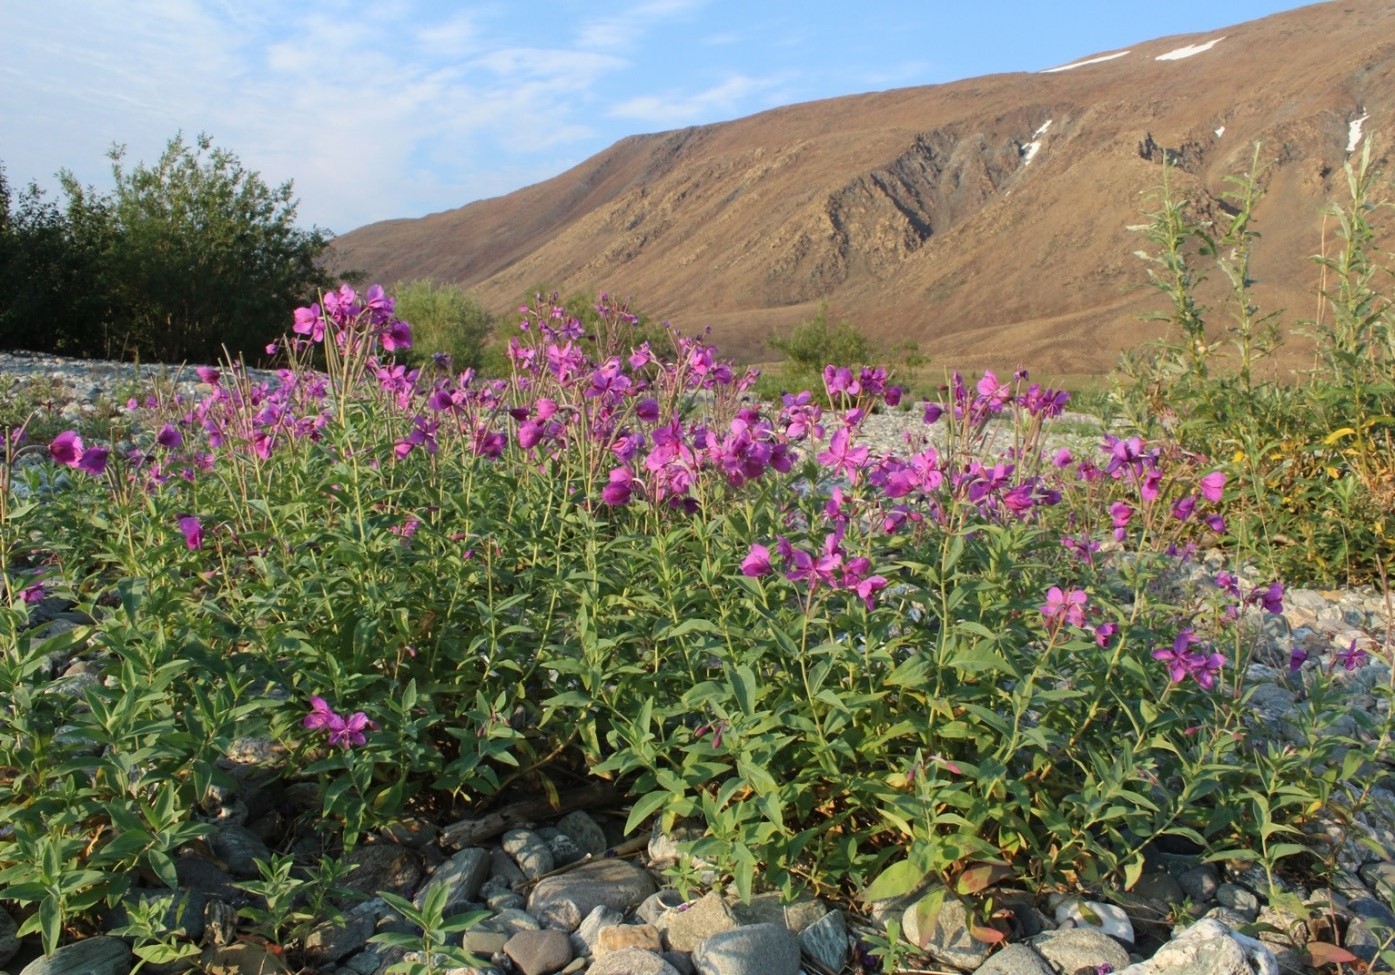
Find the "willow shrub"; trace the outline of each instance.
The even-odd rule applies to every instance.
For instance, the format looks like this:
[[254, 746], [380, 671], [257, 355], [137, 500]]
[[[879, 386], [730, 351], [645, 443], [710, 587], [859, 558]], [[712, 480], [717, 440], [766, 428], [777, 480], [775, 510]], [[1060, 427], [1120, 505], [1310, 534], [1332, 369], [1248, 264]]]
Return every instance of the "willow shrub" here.
[[[319, 782], [328, 849], [343, 849], [408, 810], [432, 814], [453, 799], [481, 803], [511, 786], [550, 791], [579, 765], [630, 790], [630, 827], [692, 821], [703, 835], [689, 850], [748, 895], [759, 885], [876, 898], [955, 878], [983, 860], [1038, 886], [1137, 878], [1150, 841], [1168, 836], [1223, 850], [1259, 849], [1267, 865], [1292, 852], [1267, 842], [1311, 810], [1293, 795], [1333, 796], [1327, 758], [1366, 739], [1329, 734], [1323, 713], [1299, 749], [1247, 734], [1245, 675], [1262, 617], [1281, 608], [1282, 587], [1196, 566], [1197, 547], [1222, 540], [1226, 476], [1167, 444], [1109, 438], [1083, 456], [1045, 448], [1044, 437], [1068, 397], [1015, 378], [953, 379], [902, 451], [874, 453], [858, 433], [869, 408], [898, 395], [878, 370], [827, 369], [829, 412], [804, 393], [767, 405], [749, 399], [750, 383], [701, 342], [679, 338], [669, 353], [624, 342], [635, 316], [606, 298], [591, 334], [562, 307], [541, 300], [522, 314], [506, 380], [421, 374], [391, 360], [412, 341], [381, 288], [360, 295], [345, 286], [297, 313], [277, 382], [256, 384], [235, 364], [199, 370], [207, 396], [132, 404], [141, 432], [131, 444], [95, 445], [68, 431], [48, 445], [50, 492], [10, 501], [4, 520], [8, 604], [1, 671], [0, 802], [11, 831], [0, 837], [0, 898], [20, 904], [51, 948], [63, 925], [119, 898], [138, 876], [173, 885], [172, 854], [209, 830], [204, 818], [238, 739], [270, 737], [284, 777]], [[21, 632], [26, 605], [49, 594], [72, 596], [96, 621], [42, 638]], [[1262, 821], [1232, 812], [1236, 795], [1270, 811]], [[1297, 762], [1279, 779], [1258, 774], [1265, 758]]]

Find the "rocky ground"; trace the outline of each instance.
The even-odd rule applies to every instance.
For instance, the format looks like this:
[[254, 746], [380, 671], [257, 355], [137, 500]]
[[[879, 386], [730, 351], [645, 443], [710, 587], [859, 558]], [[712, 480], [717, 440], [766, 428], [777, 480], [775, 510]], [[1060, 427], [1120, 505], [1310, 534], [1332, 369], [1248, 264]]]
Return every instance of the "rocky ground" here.
[[[623, 836], [624, 799], [596, 786], [577, 786], [559, 811], [527, 796], [482, 816], [440, 823], [408, 818], [379, 831], [346, 856], [356, 867], [345, 884], [362, 895], [343, 899], [344, 921], [316, 926], [305, 939], [306, 955], [293, 961], [238, 929], [236, 912], [254, 899], [235, 884], [258, 877], [255, 863], [283, 850], [312, 854], [291, 826], [319, 809], [313, 783], [297, 782], [269, 742], [247, 741], [227, 761], [237, 785], [206, 812], [215, 831], [208, 842], [185, 851], [176, 863], [183, 899], [178, 916], [205, 972], [244, 975], [300, 971], [336, 975], [375, 975], [420, 958], [405, 948], [369, 943], [376, 933], [416, 934], [377, 893], [395, 893], [420, 905], [440, 889], [447, 915], [479, 908], [485, 914], [456, 941], [479, 959], [478, 971], [526, 975], [584, 972], [596, 975], [810, 975], [874, 969], [866, 948], [893, 918], [918, 948], [907, 956], [907, 970], [1005, 975], [1071, 975], [1127, 971], [1132, 975], [1266, 975], [1312, 969], [1302, 947], [1310, 941], [1336, 941], [1367, 965], [1395, 930], [1395, 778], [1388, 766], [1367, 766], [1372, 800], [1353, 822], [1328, 883], [1312, 887], [1282, 879], [1279, 888], [1297, 898], [1280, 906], [1261, 870], [1233, 863], [1209, 864], [1184, 851], [1152, 850], [1147, 871], [1131, 891], [1101, 890], [1042, 899], [1012, 889], [993, 891], [1011, 934], [998, 949], [970, 937], [965, 909], [954, 903], [941, 911], [932, 930], [918, 930], [914, 898], [859, 907], [808, 899], [786, 904], [768, 893], [745, 905], [725, 891], [682, 893], [668, 882], [680, 837], [649, 832]], [[1255, 617], [1256, 655], [1248, 673], [1255, 732], [1293, 740], [1295, 705], [1331, 654], [1355, 644], [1370, 655], [1365, 666], [1338, 674], [1346, 708], [1375, 711], [1385, 705], [1371, 691], [1389, 683], [1395, 613], [1387, 596], [1371, 591], [1290, 589], [1281, 616]], [[0, 909], [0, 965], [24, 975], [129, 974], [137, 966], [127, 941], [110, 935], [88, 937], [43, 960], [32, 939], [16, 940], [14, 919]], [[58, 414], [75, 421], [131, 376], [130, 366], [0, 354], [0, 377], [41, 379], [53, 390]], [[52, 598], [32, 607], [34, 635], [89, 621], [74, 606]], [[101, 664], [95, 650], [53, 661], [48, 677], [56, 687], [93, 679]], [[898, 443], [905, 421], [896, 413], [876, 420], [871, 436]], [[1295, 647], [1309, 658], [1296, 672], [1286, 666]], [[124, 922], [120, 909], [106, 918], [107, 931]], [[156, 893], [137, 889], [128, 894], [127, 905]]]

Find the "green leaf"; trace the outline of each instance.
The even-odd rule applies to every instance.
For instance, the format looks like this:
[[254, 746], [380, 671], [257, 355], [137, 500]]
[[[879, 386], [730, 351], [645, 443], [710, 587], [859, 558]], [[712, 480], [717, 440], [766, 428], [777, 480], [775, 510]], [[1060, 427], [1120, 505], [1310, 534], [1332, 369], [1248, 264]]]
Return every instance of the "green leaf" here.
[[961, 873], [955, 882], [955, 892], [962, 895], [976, 894], [1016, 875], [1010, 864], [998, 862], [985, 862], [971, 865]]
[[741, 664], [729, 669], [729, 679], [739, 707], [746, 716], [754, 717], [756, 713], [757, 681], [754, 673], [749, 666]]
[[627, 835], [633, 832], [675, 796], [671, 791], [663, 790], [648, 793], [635, 802], [627, 819], [624, 831]]
[[862, 893], [861, 899], [868, 904], [878, 901], [904, 896], [921, 884], [929, 874], [924, 870], [918, 867], [910, 860], [906, 859], [893, 864], [882, 872]]

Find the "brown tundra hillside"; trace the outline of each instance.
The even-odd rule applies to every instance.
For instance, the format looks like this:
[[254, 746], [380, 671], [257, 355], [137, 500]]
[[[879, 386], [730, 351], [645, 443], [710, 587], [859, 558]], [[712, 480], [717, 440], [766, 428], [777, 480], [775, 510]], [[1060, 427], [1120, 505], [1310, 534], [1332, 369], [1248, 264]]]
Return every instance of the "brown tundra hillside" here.
[[[723, 350], [744, 359], [770, 358], [764, 341], [814, 314], [821, 302], [879, 339], [916, 342], [938, 362], [963, 366], [1027, 364], [1044, 373], [1106, 372], [1122, 350], [1160, 331], [1139, 315], [1164, 307], [1135, 252], [1146, 245], [1137, 231], [1160, 183], [1164, 158], [1176, 163], [1175, 186], [1202, 217], [1221, 213], [1229, 175], [1245, 171], [1258, 141], [1268, 168], [1256, 227], [1262, 234], [1253, 269], [1262, 309], [1283, 311], [1286, 324], [1314, 317], [1319, 273], [1312, 257], [1336, 239], [1323, 205], [1346, 194], [1343, 166], [1369, 139], [1382, 163], [1395, 123], [1395, 5], [1381, 0], [1337, 0], [1207, 33], [1148, 41], [1047, 71], [999, 75], [788, 106], [731, 122], [628, 138], [552, 180], [421, 219], [389, 220], [360, 228], [336, 240], [335, 263], [389, 283], [423, 277], [465, 285], [503, 315], [537, 287], [629, 295], [637, 309], [691, 333], [709, 325]], [[1281, 366], [1300, 367], [1308, 361], [1301, 340], [1286, 345]], [[1217, 274], [1203, 292], [1217, 301]], [[1211, 317], [1218, 330], [1226, 317], [1218, 306]]]

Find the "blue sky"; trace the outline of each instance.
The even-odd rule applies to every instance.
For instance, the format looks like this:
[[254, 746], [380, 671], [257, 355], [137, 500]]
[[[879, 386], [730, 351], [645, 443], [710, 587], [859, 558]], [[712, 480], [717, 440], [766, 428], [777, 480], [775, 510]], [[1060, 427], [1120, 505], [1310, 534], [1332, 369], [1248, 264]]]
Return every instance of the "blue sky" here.
[[932, 0], [689, 0], [453, 2], [434, 0], [4, 0], [0, 13], [6, 55], [0, 62], [0, 158], [13, 188], [35, 179], [50, 188], [60, 167], [103, 190], [111, 185], [106, 151], [114, 142], [127, 145], [127, 162], [154, 162], [175, 132], [206, 133], [273, 184], [293, 178], [302, 220], [342, 233], [373, 220], [422, 215], [508, 192], [555, 175], [625, 136], [735, 118], [780, 105], [860, 92], [927, 84], [1004, 71], [1034, 71], [1161, 36], [1201, 32], [1304, 5], [1281, 0], [1053, 1], [947, 2]]

